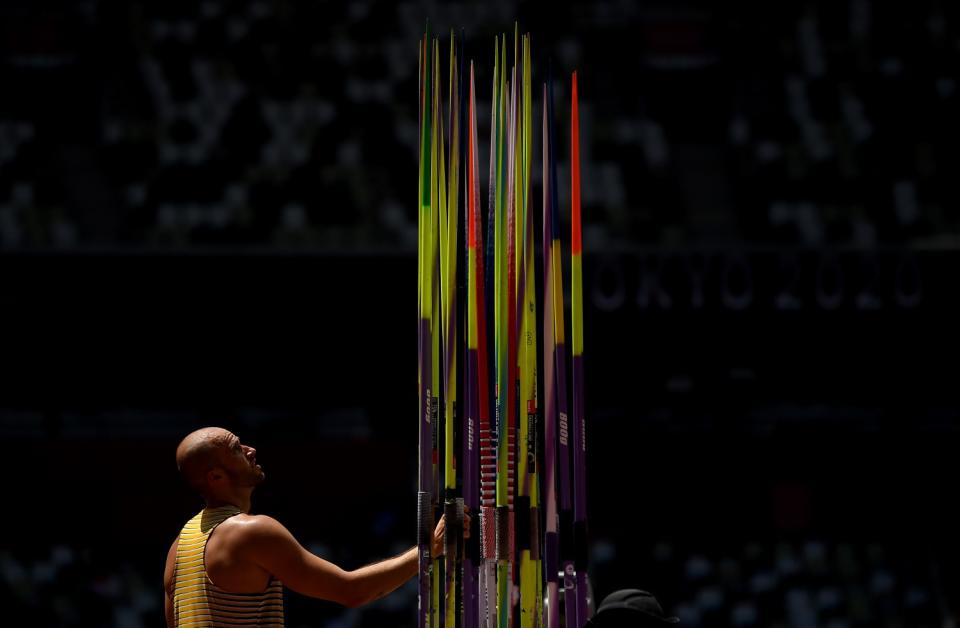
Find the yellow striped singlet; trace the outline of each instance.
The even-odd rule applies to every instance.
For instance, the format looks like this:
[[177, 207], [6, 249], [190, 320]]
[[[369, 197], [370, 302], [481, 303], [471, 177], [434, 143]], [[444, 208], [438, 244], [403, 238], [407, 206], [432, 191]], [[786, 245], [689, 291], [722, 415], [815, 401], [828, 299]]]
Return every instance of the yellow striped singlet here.
[[283, 627], [282, 583], [273, 577], [263, 592], [256, 593], [230, 593], [219, 588], [208, 578], [205, 567], [204, 552], [208, 538], [215, 528], [226, 519], [242, 512], [233, 506], [214, 508], [205, 508], [185, 525], [180, 535], [177, 550], [175, 573], [174, 607], [175, 625], [179, 627], [202, 628], [228, 626]]

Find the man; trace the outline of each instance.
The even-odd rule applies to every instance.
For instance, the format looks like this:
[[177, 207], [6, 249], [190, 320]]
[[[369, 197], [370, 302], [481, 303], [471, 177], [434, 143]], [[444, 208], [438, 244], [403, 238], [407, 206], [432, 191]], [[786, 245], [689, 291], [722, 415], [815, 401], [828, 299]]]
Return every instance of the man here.
[[[352, 571], [346, 571], [304, 549], [281, 523], [266, 515], [249, 515], [251, 493], [265, 478], [264, 472], [256, 461], [256, 449], [241, 443], [237, 436], [222, 428], [205, 428], [187, 435], [176, 449], [177, 466], [189, 484], [203, 496], [207, 506], [187, 523], [168, 551], [164, 575], [165, 610], [168, 627], [250, 624], [261, 626], [283, 626], [282, 589], [284, 585], [301, 594], [336, 602], [348, 607], [357, 607], [382, 597], [391, 592], [418, 573], [418, 553], [415, 547], [396, 557]], [[434, 532], [432, 546], [433, 557], [443, 555], [445, 522], [442, 517]], [[469, 534], [468, 519], [464, 529]]]
[[665, 616], [660, 605], [654, 596], [646, 591], [635, 589], [622, 589], [614, 592], [607, 596], [601, 604], [597, 612], [586, 624], [584, 628], [649, 628], [671, 626], [676, 626], [679, 622], [679, 618]]

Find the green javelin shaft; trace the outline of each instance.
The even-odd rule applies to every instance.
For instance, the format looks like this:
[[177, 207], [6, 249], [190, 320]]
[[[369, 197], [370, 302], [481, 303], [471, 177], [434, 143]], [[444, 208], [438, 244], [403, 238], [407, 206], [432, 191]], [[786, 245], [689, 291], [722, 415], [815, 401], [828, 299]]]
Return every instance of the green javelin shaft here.
[[[431, 189], [434, 196], [431, 232], [431, 248], [434, 252], [432, 265], [432, 278], [433, 306], [431, 335], [432, 339], [432, 388], [434, 392], [431, 402], [432, 442], [432, 464], [433, 508], [435, 517], [440, 511], [439, 456], [439, 424], [441, 376], [441, 337], [440, 268], [441, 257], [439, 249], [440, 218], [445, 202], [444, 145], [443, 128], [441, 122], [441, 113], [439, 81], [440, 76], [440, 64], [439, 39], [434, 39], [434, 52], [433, 129], [434, 142], [433, 147], [434, 170], [433, 179], [437, 184]], [[433, 557], [431, 589], [431, 625], [435, 628], [439, 628], [441, 613], [441, 590], [440, 571], [442, 562], [439, 557]]]
[[532, 201], [533, 126], [532, 117], [533, 102], [532, 91], [532, 80], [531, 41], [529, 33], [526, 41], [524, 88], [524, 126], [525, 132], [524, 153], [527, 188], [525, 198], [526, 205], [525, 230], [526, 245], [528, 252], [526, 275], [526, 288], [530, 294], [526, 314], [530, 319], [530, 344], [528, 351], [530, 355], [532, 387], [531, 401], [533, 406], [532, 419], [528, 418], [530, 429], [527, 447], [527, 454], [531, 465], [529, 472], [531, 511], [530, 517], [531, 531], [531, 569], [534, 586], [533, 625], [539, 628], [542, 624], [543, 600], [543, 582], [541, 564], [541, 537], [539, 472], [540, 458], [539, 441], [540, 417], [537, 351], [538, 347], [537, 338], [538, 323], [536, 303], [537, 295], [535, 274], [534, 215]]
[[523, 40], [521, 128], [518, 138], [522, 140], [522, 159], [518, 160], [518, 177], [521, 182], [517, 187], [517, 204], [522, 210], [518, 225], [522, 225], [523, 236], [517, 240], [520, 248], [518, 271], [518, 319], [521, 323], [520, 350], [520, 408], [518, 473], [517, 532], [520, 551], [521, 628], [538, 627], [542, 595], [540, 571], [538, 491], [537, 470], [537, 419], [538, 411], [537, 388], [537, 343], [536, 296], [534, 272], [533, 215], [529, 208], [532, 135], [532, 88], [529, 34]]
[[518, 74], [516, 64], [513, 69], [510, 90], [510, 105], [508, 145], [508, 200], [506, 208], [507, 226], [507, 361], [507, 404], [508, 488], [509, 492], [508, 503], [507, 557], [510, 589], [507, 621], [513, 627], [513, 594], [516, 584], [515, 553], [516, 549], [515, 536], [515, 518], [514, 505], [516, 489], [517, 415], [518, 382], [517, 367], [517, 298], [516, 289], [517, 244], [517, 210], [515, 190], [516, 183], [517, 139], [517, 114]]
[[[505, 361], [506, 326], [505, 317], [506, 296], [503, 276], [506, 265], [504, 257], [504, 239], [503, 192], [506, 188], [503, 175], [504, 133], [504, 108], [503, 104], [507, 69], [501, 53], [499, 61], [501, 78], [497, 90], [497, 161], [496, 165], [497, 193], [494, 211], [493, 246], [494, 263], [493, 268], [493, 337], [496, 380], [496, 404], [494, 408], [494, 424], [497, 430], [497, 500], [496, 523], [497, 589], [497, 626], [504, 628], [508, 601], [507, 575], [501, 565], [503, 553], [500, 546], [506, 543], [506, 519], [500, 510], [507, 507], [507, 449], [505, 441], [507, 436], [506, 390], [507, 392]], [[507, 48], [505, 42], [501, 48]]]
[[525, 186], [523, 151], [524, 133], [522, 76], [524, 68], [520, 54], [525, 50], [526, 36], [520, 46], [519, 25], [515, 21], [514, 78], [517, 82], [516, 97], [513, 102], [514, 132], [513, 145], [514, 153], [512, 171], [514, 184], [512, 188], [515, 225], [514, 253], [515, 265], [511, 267], [514, 277], [515, 292], [511, 295], [518, 335], [517, 352], [510, 357], [516, 362], [516, 386], [519, 393], [517, 407], [517, 446], [519, 450], [516, 459], [516, 478], [514, 508], [514, 535], [515, 550], [511, 555], [514, 559], [515, 580], [519, 583], [520, 603], [520, 628], [530, 625], [527, 618], [529, 607], [524, 594], [529, 592], [525, 555], [529, 559], [529, 497], [526, 479], [527, 472], [526, 445], [528, 434], [527, 414], [529, 393], [529, 379], [526, 366], [526, 321], [524, 316], [526, 291], [525, 286], [525, 247], [523, 219], [525, 208], [524, 196]]
[[505, 301], [507, 326], [506, 359], [506, 404], [507, 488], [508, 492], [506, 546], [508, 584], [506, 621], [509, 628], [513, 626], [513, 608], [515, 581], [514, 560], [515, 549], [514, 502], [516, 487], [515, 469], [516, 461], [516, 433], [517, 367], [516, 284], [516, 224], [514, 196], [515, 177], [514, 166], [516, 155], [516, 116], [517, 72], [514, 64], [506, 93], [510, 97], [505, 106], [509, 107], [506, 144], [507, 150], [504, 160], [507, 181], [504, 206], [506, 237], [505, 241], [506, 277], [506, 296]]
[[431, 470], [431, 449], [432, 349], [432, 241], [431, 237], [433, 197], [434, 146], [432, 114], [433, 100], [431, 86], [430, 38], [428, 25], [420, 50], [422, 87], [420, 102], [421, 139], [420, 148], [420, 209], [418, 217], [418, 261], [419, 353], [419, 419], [418, 526], [418, 628], [426, 628], [430, 622], [431, 562], [431, 542], [433, 530], [433, 488]]
[[506, 206], [509, 200], [507, 177], [509, 172], [507, 137], [509, 123], [506, 72], [506, 45], [501, 47], [500, 65], [502, 72], [497, 107], [503, 124], [498, 125], [497, 188], [495, 227], [495, 329], [497, 394], [496, 405], [497, 443], [496, 534], [497, 584], [497, 625], [501, 628], [510, 628], [511, 578], [509, 560], [509, 518], [511, 495], [509, 464], [510, 438], [508, 400], [510, 389], [513, 385], [508, 372], [509, 357], [508, 304], [511, 300], [508, 285], [509, 269], [507, 257], [507, 227]]
[[[495, 340], [492, 349], [488, 341], [489, 321], [496, 318], [495, 301], [493, 297], [496, 270], [495, 240], [496, 226], [496, 202], [498, 185], [496, 164], [499, 156], [498, 144], [500, 119], [499, 104], [499, 38], [495, 37], [494, 69], [492, 85], [488, 212], [488, 236], [486, 244], [490, 251], [478, 246], [477, 253], [482, 261], [480, 279], [483, 283], [478, 299], [478, 344], [480, 397], [479, 401], [481, 422], [480, 443], [481, 513], [480, 526], [481, 530], [482, 564], [479, 599], [481, 624], [484, 628], [493, 628], [495, 620], [496, 583], [495, 516], [497, 471], [496, 452], [496, 424], [490, 425], [490, 366], [496, 364]], [[492, 315], [487, 317], [488, 307]]]
[[527, 265], [526, 287], [529, 292], [527, 315], [530, 319], [530, 333], [529, 360], [532, 364], [531, 376], [533, 389], [531, 398], [533, 405], [528, 451], [532, 466], [529, 472], [531, 508], [531, 557], [533, 578], [535, 583], [534, 600], [534, 625], [539, 628], [542, 624], [543, 600], [543, 579], [541, 575], [541, 543], [539, 465], [539, 434], [540, 416], [537, 359], [537, 336], [538, 322], [536, 304], [534, 217], [532, 205], [532, 189], [531, 180], [533, 151], [532, 88], [532, 69], [530, 37], [528, 33], [525, 58], [524, 96], [525, 142], [524, 146], [525, 172], [527, 187], [525, 200], [527, 204], [525, 224], [528, 255]]
[[450, 142], [447, 196], [441, 202], [441, 280], [444, 338], [444, 398], [445, 402], [444, 435], [444, 511], [446, 518], [445, 551], [445, 585], [444, 604], [445, 626], [455, 627], [457, 619], [457, 569], [459, 561], [458, 548], [462, 532], [463, 512], [463, 500], [456, 497], [455, 427], [457, 419], [457, 305], [458, 205], [460, 157], [460, 114], [458, 63], [455, 36], [451, 30], [449, 111], [450, 115]]
[[[446, 278], [446, 239], [445, 230], [447, 218], [447, 196], [446, 149], [444, 127], [442, 123], [442, 111], [438, 106], [437, 115], [438, 200], [437, 211], [437, 242], [439, 246], [436, 266], [439, 270], [437, 287], [439, 299], [435, 304], [435, 321], [439, 322], [439, 333], [435, 333], [435, 351], [434, 356], [439, 367], [443, 359], [442, 367], [434, 370], [438, 378], [436, 390], [440, 392], [440, 398], [434, 397], [438, 414], [443, 406], [444, 422], [446, 422], [447, 390], [445, 338], [447, 333], [444, 285]], [[435, 556], [433, 586], [434, 602], [432, 620], [435, 626], [439, 627], [444, 611], [443, 583], [445, 572], [440, 570], [441, 566], [445, 567], [445, 562]], [[434, 464], [436, 485], [435, 502], [438, 515], [442, 506], [440, 484], [440, 452], [440, 418], [435, 414], [434, 433]]]

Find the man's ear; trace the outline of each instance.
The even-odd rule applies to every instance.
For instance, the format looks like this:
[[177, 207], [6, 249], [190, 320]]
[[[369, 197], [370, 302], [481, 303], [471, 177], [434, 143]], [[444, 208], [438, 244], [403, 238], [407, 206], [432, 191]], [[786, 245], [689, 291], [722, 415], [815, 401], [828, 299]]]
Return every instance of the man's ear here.
[[208, 485], [212, 485], [221, 481], [222, 481], [225, 476], [223, 470], [218, 467], [215, 467], [207, 471], [206, 477]]

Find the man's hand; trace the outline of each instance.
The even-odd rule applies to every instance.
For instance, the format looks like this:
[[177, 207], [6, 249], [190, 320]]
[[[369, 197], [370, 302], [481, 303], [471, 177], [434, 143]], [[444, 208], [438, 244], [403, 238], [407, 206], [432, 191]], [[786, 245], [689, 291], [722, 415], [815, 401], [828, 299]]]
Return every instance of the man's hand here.
[[[444, 535], [446, 526], [445, 515], [442, 516], [435, 529], [432, 541], [431, 555], [435, 558], [442, 557], [445, 553]], [[471, 519], [467, 508], [465, 506], [464, 511], [464, 519], [463, 523], [464, 535], [465, 540], [470, 538], [470, 529]]]

